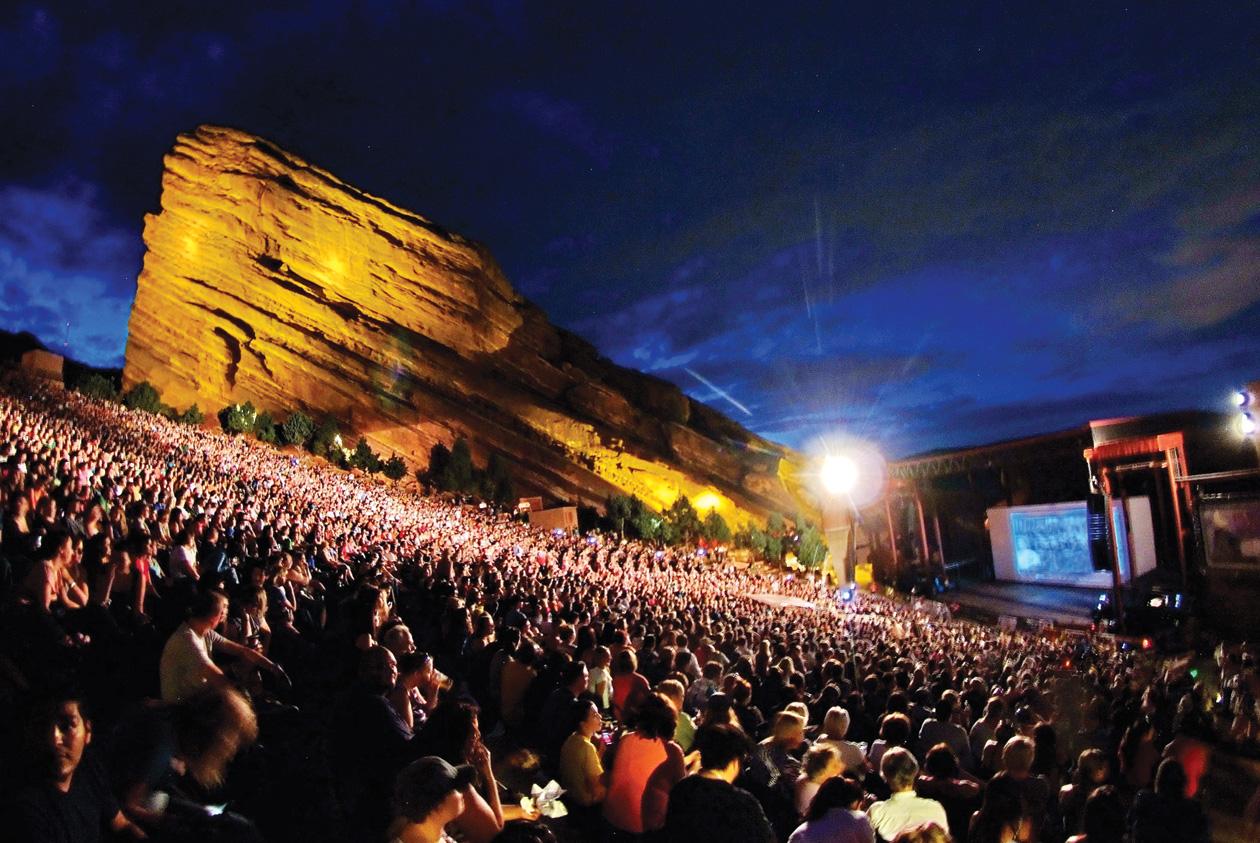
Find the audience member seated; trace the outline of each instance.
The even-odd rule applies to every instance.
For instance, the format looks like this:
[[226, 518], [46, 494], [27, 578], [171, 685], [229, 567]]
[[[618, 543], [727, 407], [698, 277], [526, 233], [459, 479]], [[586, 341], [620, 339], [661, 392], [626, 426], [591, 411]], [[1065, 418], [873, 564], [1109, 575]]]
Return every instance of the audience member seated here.
[[446, 827], [464, 811], [464, 794], [475, 778], [477, 772], [468, 766], [454, 767], [442, 759], [430, 756], [412, 762], [399, 772], [393, 790], [393, 816], [388, 833], [391, 843], [453, 843], [446, 833]]
[[418, 754], [411, 730], [386, 696], [397, 683], [397, 663], [393, 654], [382, 646], [374, 646], [362, 654], [358, 679], [344, 695], [333, 712], [330, 737], [330, 760], [343, 808], [358, 828], [382, 831], [388, 819], [388, 795], [397, 772]]
[[30, 703], [19, 727], [26, 742], [22, 771], [24, 786], [6, 800], [9, 804], [0, 815], [5, 839], [30, 843], [92, 843], [112, 839], [109, 835], [120, 834], [127, 839], [142, 839], [145, 835], [121, 811], [99, 762], [91, 751], [92, 726], [83, 709], [81, 695], [69, 690], [50, 693]]
[[242, 659], [278, 675], [283, 675], [283, 670], [256, 649], [233, 642], [215, 631], [227, 618], [229, 601], [221, 592], [207, 591], [198, 593], [191, 606], [188, 620], [179, 626], [167, 641], [162, 652], [160, 667], [162, 699], [168, 702], [177, 702], [198, 691], [209, 683], [221, 684], [226, 681], [222, 670], [216, 665], [211, 657], [220, 653]]
[[452, 698], [436, 708], [420, 736], [418, 744], [424, 754], [442, 758], [452, 765], [473, 767], [477, 774], [474, 785], [466, 790], [463, 810], [450, 824], [460, 839], [472, 843], [487, 843], [504, 828], [506, 823], [516, 820], [535, 821], [540, 816], [533, 808], [527, 809], [516, 803], [504, 804], [490, 751], [482, 739], [478, 708], [473, 704]]
[[702, 840], [719, 840], [734, 843], [772, 843], [777, 839], [759, 802], [748, 792], [733, 784], [740, 774], [743, 761], [752, 747], [751, 741], [736, 727], [726, 723], [703, 726], [696, 734], [695, 745], [700, 757], [699, 770], [676, 783], [670, 793], [667, 814], [661, 839], [667, 843], [695, 843]]
[[110, 781], [126, 815], [151, 837], [173, 843], [196, 843], [205, 839], [230, 843], [260, 843], [262, 838], [251, 819], [209, 804], [226, 783], [229, 764], [258, 738], [258, 725], [255, 713], [246, 698], [234, 689], [210, 685], [178, 702], [146, 704], [123, 719], [110, 738], [108, 750]]
[[559, 756], [559, 780], [567, 793], [567, 802], [578, 810], [593, 808], [603, 801], [606, 791], [603, 779], [604, 770], [600, 757], [602, 746], [594, 743], [592, 739], [602, 727], [602, 719], [597, 704], [587, 699], [573, 701], [566, 719], [574, 728], [563, 744]]

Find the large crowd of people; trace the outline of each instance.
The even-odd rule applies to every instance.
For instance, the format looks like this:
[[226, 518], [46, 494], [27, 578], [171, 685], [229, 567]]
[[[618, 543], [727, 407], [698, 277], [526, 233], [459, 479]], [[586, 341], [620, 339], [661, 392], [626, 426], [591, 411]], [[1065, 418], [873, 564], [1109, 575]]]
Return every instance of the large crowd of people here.
[[[539, 841], [543, 840], [1091, 842], [1207, 841], [1207, 821], [1197, 796], [1222, 708], [1234, 713], [1230, 737], [1255, 739], [1257, 673], [1254, 653], [1243, 647], [1221, 649], [1222, 700], [1211, 699], [1189, 671], [1167, 670], [1089, 638], [1006, 631], [919, 611], [911, 604], [871, 594], [840, 602], [824, 584], [772, 570], [712, 563], [682, 548], [660, 548], [610, 535], [543, 532], [493, 509], [419, 494], [239, 437], [221, 435], [12, 377], [0, 393], [0, 490], [6, 506], [0, 533], [0, 702], [5, 743], [0, 833], [22, 841], [168, 840]], [[537, 789], [552, 780], [564, 788], [558, 804]]]

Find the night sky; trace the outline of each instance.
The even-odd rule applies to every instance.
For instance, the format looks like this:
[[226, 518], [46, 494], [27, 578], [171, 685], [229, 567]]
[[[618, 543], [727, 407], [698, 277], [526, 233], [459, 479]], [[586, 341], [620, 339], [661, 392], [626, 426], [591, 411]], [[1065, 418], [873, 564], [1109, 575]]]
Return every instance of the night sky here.
[[616, 361], [669, 379], [763, 435], [801, 448], [836, 430], [876, 440], [890, 456], [1058, 430], [1101, 417], [1194, 407], [1224, 410], [1230, 389], [1260, 376], [1260, 8], [1254, 2], [1165, 4], [1019, 3], [738, 4], [470, 3], [354, 4], [116, 3], [17, 6], [0, 14], [0, 327], [34, 332], [48, 344], [94, 364], [120, 365], [142, 249], [142, 215], [157, 209], [162, 157], [178, 134], [205, 122], [232, 125], [267, 137], [349, 181], [487, 244], [520, 290]]

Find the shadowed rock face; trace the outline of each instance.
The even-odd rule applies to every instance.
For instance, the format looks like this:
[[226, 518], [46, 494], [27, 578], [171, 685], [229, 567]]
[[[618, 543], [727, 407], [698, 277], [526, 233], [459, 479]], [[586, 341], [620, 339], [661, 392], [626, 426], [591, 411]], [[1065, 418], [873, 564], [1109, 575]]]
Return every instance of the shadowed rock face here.
[[740, 511], [760, 519], [770, 511], [798, 511], [797, 455], [761, 439], [708, 407], [694, 402], [671, 384], [612, 364], [585, 341], [550, 324], [542, 312], [513, 289], [486, 249], [411, 212], [352, 187], [260, 138], [227, 128], [204, 126], [180, 138], [165, 159], [160, 212], [146, 216], [144, 235], [147, 248], [130, 321], [123, 382], [149, 381], [176, 407], [197, 403], [209, 412], [246, 399], [282, 418], [292, 408], [331, 414], [386, 455], [397, 453], [422, 466], [432, 445], [465, 435], [479, 461], [496, 451], [509, 458], [521, 487], [581, 503], [599, 505], [614, 491], [637, 494], [656, 509], [668, 506], [680, 492], [715, 505], [734, 526]]

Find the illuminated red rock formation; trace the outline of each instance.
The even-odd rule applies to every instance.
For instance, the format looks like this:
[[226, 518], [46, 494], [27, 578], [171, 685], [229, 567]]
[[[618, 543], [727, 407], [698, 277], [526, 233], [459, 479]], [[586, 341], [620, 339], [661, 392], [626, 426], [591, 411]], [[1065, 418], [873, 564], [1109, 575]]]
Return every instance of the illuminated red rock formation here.
[[143, 235], [147, 248], [130, 322], [124, 378], [127, 385], [148, 379], [168, 403], [182, 407], [196, 402], [209, 412], [245, 399], [280, 416], [293, 408], [336, 415], [357, 434], [362, 433], [384, 454], [397, 453], [422, 466], [432, 445], [465, 435], [479, 460], [496, 450], [510, 459], [521, 487], [596, 506], [615, 490], [636, 494], [661, 509], [682, 492], [717, 505], [734, 527], [739, 509], [760, 517], [772, 510], [794, 513], [799, 507], [791, 491], [799, 459], [781, 446], [762, 440], [663, 381], [614, 365], [583, 340], [550, 324], [542, 312], [513, 289], [486, 249], [412, 212], [359, 190], [262, 139], [233, 129], [205, 126], [180, 138], [165, 159], [160, 212], [147, 216]]

